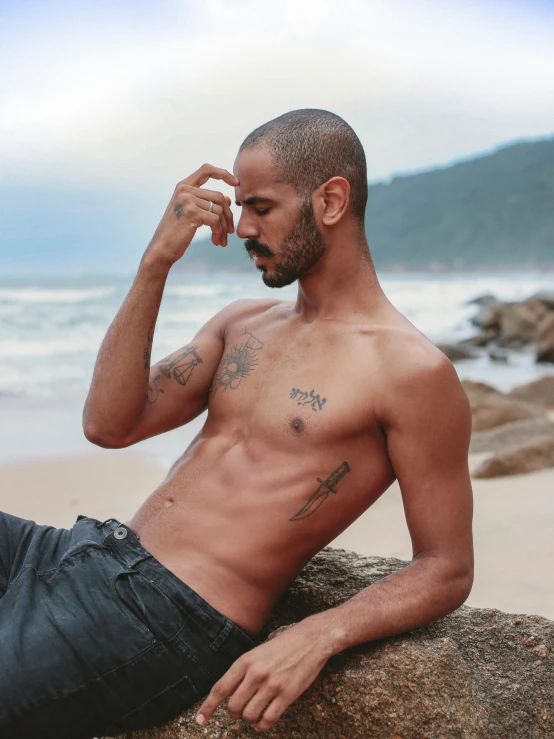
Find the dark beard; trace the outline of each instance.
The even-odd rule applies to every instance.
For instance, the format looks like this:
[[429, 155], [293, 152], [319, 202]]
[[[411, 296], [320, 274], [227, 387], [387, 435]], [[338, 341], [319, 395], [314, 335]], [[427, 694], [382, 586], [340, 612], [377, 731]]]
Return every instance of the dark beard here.
[[[326, 245], [322, 234], [316, 224], [311, 202], [304, 202], [301, 206], [297, 219], [283, 240], [280, 250], [280, 256], [273, 272], [268, 274], [266, 267], [261, 267], [263, 281], [269, 287], [276, 288], [283, 287], [306, 275], [322, 256], [325, 251]], [[247, 240], [244, 247], [263, 256], [272, 256], [273, 254], [267, 245], [251, 240]]]

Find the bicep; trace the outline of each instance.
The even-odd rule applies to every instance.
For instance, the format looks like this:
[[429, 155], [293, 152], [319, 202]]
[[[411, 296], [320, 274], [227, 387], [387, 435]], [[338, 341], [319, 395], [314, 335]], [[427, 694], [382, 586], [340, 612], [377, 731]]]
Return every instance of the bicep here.
[[473, 569], [472, 525], [473, 498], [467, 457], [471, 432], [471, 415], [467, 398], [451, 363], [445, 359], [434, 361], [424, 369], [418, 367], [417, 376], [398, 383], [388, 404], [386, 429], [388, 453], [400, 486], [407, 522], [413, 545], [413, 556], [440, 556], [456, 570]]
[[189, 343], [157, 362], [150, 368], [147, 393], [144, 408], [138, 423], [125, 440], [124, 446], [129, 446], [145, 439], [182, 426], [200, 414], [207, 406], [209, 388], [222, 355], [224, 344], [221, 316], [217, 315], [205, 324]]

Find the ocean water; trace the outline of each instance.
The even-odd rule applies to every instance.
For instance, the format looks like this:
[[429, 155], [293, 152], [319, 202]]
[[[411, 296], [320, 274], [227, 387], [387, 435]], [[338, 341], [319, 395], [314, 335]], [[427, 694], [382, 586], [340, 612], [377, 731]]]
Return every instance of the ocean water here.
[[[131, 275], [107, 277], [0, 279], [0, 461], [81, 451], [91, 446], [84, 438], [80, 424], [82, 405], [89, 387], [99, 346], [134, 280]], [[393, 273], [379, 272], [379, 280], [389, 300], [434, 343], [455, 341], [472, 336], [476, 331], [469, 321], [477, 308], [467, 302], [483, 293], [491, 293], [503, 300], [522, 300], [541, 289], [554, 287], [554, 274], [528, 273], [492, 274], [465, 274]], [[280, 297], [288, 301], [296, 297], [296, 285], [273, 291], [264, 285], [258, 273], [229, 273], [170, 274], [163, 297], [155, 334], [152, 356], [154, 362], [189, 342], [206, 320], [231, 301], [244, 297]], [[454, 363], [459, 376], [491, 383], [504, 391], [554, 372], [554, 365], [537, 365], [531, 352], [511, 352], [508, 364], [495, 363], [485, 354], [478, 358]], [[157, 438], [138, 444], [145, 453], [154, 454], [165, 464], [171, 463], [202, 418], [187, 427], [186, 434], [178, 430], [163, 435], [163, 443]]]
[[[95, 359], [104, 336], [131, 286], [132, 277], [114, 277], [19, 280], [0, 280], [0, 394], [44, 398], [86, 392], [91, 380]], [[457, 341], [477, 332], [469, 321], [477, 309], [467, 301], [484, 293], [491, 293], [504, 300], [522, 300], [541, 288], [554, 288], [554, 276], [535, 273], [496, 275], [379, 273], [380, 283], [392, 303], [433, 342]], [[233, 300], [244, 297], [280, 297], [288, 301], [296, 296], [296, 285], [277, 290], [265, 287], [257, 273], [194, 274], [168, 280], [157, 324], [152, 355], [154, 361], [187, 343], [201, 326], [216, 312]], [[554, 366], [535, 365], [532, 355], [513, 352], [507, 365], [491, 362], [486, 356], [476, 360], [466, 360], [455, 364], [460, 376], [492, 382], [504, 390], [545, 374], [554, 373]]]

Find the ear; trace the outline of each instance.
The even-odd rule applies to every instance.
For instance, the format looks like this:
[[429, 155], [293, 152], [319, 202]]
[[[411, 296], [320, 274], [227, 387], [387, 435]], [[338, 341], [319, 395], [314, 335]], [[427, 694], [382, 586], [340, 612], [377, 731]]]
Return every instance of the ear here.
[[324, 226], [332, 226], [339, 222], [344, 216], [348, 208], [350, 192], [350, 184], [345, 178], [336, 176], [321, 185], [314, 193], [314, 207]]

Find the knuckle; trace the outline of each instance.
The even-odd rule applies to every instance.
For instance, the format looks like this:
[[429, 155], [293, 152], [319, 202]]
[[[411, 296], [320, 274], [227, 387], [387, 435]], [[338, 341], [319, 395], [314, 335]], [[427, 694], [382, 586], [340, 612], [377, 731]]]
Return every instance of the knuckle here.
[[260, 716], [260, 711], [254, 708], [249, 705], [247, 705], [242, 714], [243, 718], [247, 720], [252, 721], [256, 720]]
[[220, 682], [218, 680], [212, 687], [211, 693], [217, 696], [219, 696], [217, 697], [224, 695], [225, 691], [224, 685]]

